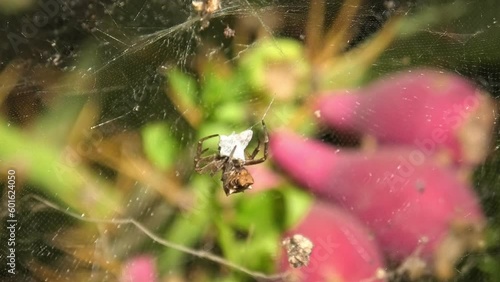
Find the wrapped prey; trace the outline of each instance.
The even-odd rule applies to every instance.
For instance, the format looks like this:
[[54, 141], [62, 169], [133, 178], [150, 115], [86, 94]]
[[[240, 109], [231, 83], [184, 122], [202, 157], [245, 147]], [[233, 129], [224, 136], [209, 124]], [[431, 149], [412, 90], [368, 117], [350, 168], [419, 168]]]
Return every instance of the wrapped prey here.
[[454, 163], [464, 165], [476, 165], [481, 163], [485, 158], [489, 150], [495, 118], [495, 104], [491, 98], [472, 83], [457, 75], [426, 69], [418, 69], [403, 73], [395, 74], [376, 81], [367, 87], [351, 91], [339, 91], [319, 97], [316, 103], [317, 115], [322, 122], [342, 131], [347, 132], [352, 132], [372, 137], [382, 144], [394, 144], [414, 146], [429, 155], [437, 153], [445, 153]]
[[401, 262], [411, 257], [417, 256], [427, 265], [426, 269], [435, 273], [439, 278], [448, 279], [454, 275], [456, 262], [466, 251], [478, 249], [484, 244], [482, 237], [486, 221], [477, 198], [471, 187], [456, 179], [455, 173], [450, 169], [436, 165], [435, 161], [416, 149], [393, 148], [369, 153], [358, 151], [345, 150], [329, 146], [318, 141], [306, 141], [294, 134], [282, 131], [271, 135], [270, 147], [274, 162], [289, 175], [309, 190], [324, 198], [336, 203], [356, 216], [363, 223], [374, 232], [383, 251], [392, 259]]
[[340, 208], [325, 202], [316, 201], [301, 222], [288, 233], [288, 237], [283, 241], [289, 256], [282, 256], [280, 267], [283, 270], [293, 269], [291, 281], [323, 281], [356, 282], [364, 281], [369, 282], [384, 281], [384, 270], [383, 258], [373, 237], [366, 228], [354, 217]]

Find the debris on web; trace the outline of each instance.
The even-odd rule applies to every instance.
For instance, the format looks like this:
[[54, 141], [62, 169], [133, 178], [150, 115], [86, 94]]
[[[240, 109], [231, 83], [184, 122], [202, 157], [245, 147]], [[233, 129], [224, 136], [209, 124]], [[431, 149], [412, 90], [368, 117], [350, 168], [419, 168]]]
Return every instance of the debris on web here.
[[310, 261], [310, 257], [312, 250], [314, 246], [312, 242], [308, 238], [300, 234], [296, 234], [291, 237], [285, 238], [282, 242], [282, 244], [285, 248], [287, 252], [288, 261], [291, 266], [295, 268], [303, 267], [308, 265]]

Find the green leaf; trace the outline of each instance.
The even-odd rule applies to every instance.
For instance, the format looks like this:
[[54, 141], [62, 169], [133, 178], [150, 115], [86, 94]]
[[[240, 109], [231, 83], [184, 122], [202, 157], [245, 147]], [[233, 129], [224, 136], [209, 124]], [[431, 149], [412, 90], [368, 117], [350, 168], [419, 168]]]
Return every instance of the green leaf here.
[[280, 96], [284, 93], [275, 93], [275, 91], [280, 89], [287, 94], [288, 90], [283, 90], [280, 84], [284, 83], [292, 88], [295, 95], [299, 96], [309, 91], [309, 77], [310, 67], [304, 57], [303, 45], [296, 40], [279, 38], [280, 39], [265, 40], [258, 43], [245, 54], [240, 61], [239, 67], [240, 71], [246, 79], [249, 87], [258, 90], [263, 90]]
[[245, 106], [243, 103], [233, 102], [228, 102], [218, 107], [214, 114], [216, 121], [228, 124], [232, 124], [239, 125], [244, 123], [246, 116]]
[[[166, 235], [164, 236], [167, 241], [186, 247], [193, 247], [200, 239], [207, 227], [208, 219], [205, 213], [196, 212], [185, 215], [176, 216]], [[182, 266], [188, 258], [189, 254], [172, 249], [167, 248], [161, 256], [160, 259], [160, 264], [163, 270], [167, 271], [171, 271]]]
[[[0, 159], [4, 166], [14, 169], [22, 168], [27, 181], [33, 184], [36, 189], [48, 195], [52, 195], [74, 210], [87, 216], [99, 218], [106, 218], [121, 210], [121, 196], [112, 184], [96, 175], [81, 162], [75, 162], [73, 156], [78, 153], [71, 148], [62, 149], [55, 145], [45, 141], [45, 136], [26, 134], [6, 120], [0, 119], [0, 134], [2, 141], [0, 148]], [[81, 200], [88, 196], [93, 201]]]
[[499, 266], [500, 262], [499, 258], [488, 254], [483, 257], [479, 265], [479, 268], [487, 274], [490, 279], [489, 281], [499, 281], [500, 279], [500, 270]]
[[[279, 243], [280, 233], [277, 228], [265, 229], [267, 230], [258, 229], [257, 227], [246, 230], [234, 229], [225, 222], [220, 221], [217, 225], [219, 233], [218, 236], [219, 244], [221, 247], [225, 258], [232, 262], [256, 271], [269, 272], [273, 270], [274, 266], [274, 258], [275, 258], [279, 248]], [[275, 224], [275, 226], [279, 226], [279, 224]]]
[[180, 103], [182, 107], [187, 109], [196, 106], [197, 102], [197, 85], [196, 80], [192, 77], [182, 72], [175, 67], [167, 72], [167, 76], [169, 79], [169, 86], [175, 93], [176, 102]]
[[233, 231], [229, 225], [221, 220], [215, 220], [218, 232], [218, 237], [217, 237], [219, 245], [221, 248], [225, 258], [232, 262], [239, 262], [238, 257], [239, 259], [238, 251], [239, 247], [236, 242], [234, 236], [235, 238]]
[[282, 223], [284, 206], [282, 194], [278, 191], [271, 190], [252, 195], [242, 194], [236, 206], [235, 205], [236, 213], [234, 223], [241, 229], [249, 230], [251, 229], [260, 234], [270, 232], [281, 229], [280, 224]]
[[309, 194], [301, 189], [292, 186], [288, 186], [283, 189], [284, 200], [286, 213], [285, 220], [285, 229], [289, 229], [302, 219], [306, 214], [309, 210], [311, 205], [313, 202], [313, 196]]
[[235, 213], [230, 219], [216, 220], [216, 224], [219, 232], [218, 237], [219, 243], [225, 258], [233, 262], [253, 270], [268, 272], [272, 270], [274, 266], [273, 262], [279, 246], [279, 238], [282, 232], [283, 205], [280, 191], [266, 191], [266, 192], [255, 194], [240, 194], [239, 197], [233, 197], [236, 201], [234, 208]]
[[[193, 248], [198, 243], [209, 228], [213, 218], [214, 210], [213, 190], [210, 189], [210, 183], [201, 177], [195, 177], [192, 186], [196, 189], [193, 189], [196, 204], [190, 212], [186, 213], [179, 212], [163, 237], [169, 241], [186, 247]], [[166, 248], [160, 257], [159, 265], [164, 272], [173, 271], [181, 267], [191, 255], [177, 250]]]
[[240, 251], [239, 255], [242, 262], [248, 268], [268, 273], [273, 271], [275, 264], [275, 257], [279, 250], [280, 234], [275, 229], [270, 232], [262, 233], [256, 233], [243, 243], [239, 249]]
[[162, 170], [165, 170], [171, 167], [175, 161], [179, 151], [179, 145], [171, 130], [164, 123], [153, 123], [145, 126], [142, 131], [142, 136], [145, 153], [149, 160]]
[[217, 111], [220, 105], [225, 102], [234, 100], [237, 94], [236, 89], [232, 89], [229, 82], [232, 80], [232, 76], [224, 76], [219, 75], [215, 72], [210, 72], [205, 73], [205, 79], [203, 83], [203, 92], [202, 97], [203, 105], [208, 108], [210, 112]]

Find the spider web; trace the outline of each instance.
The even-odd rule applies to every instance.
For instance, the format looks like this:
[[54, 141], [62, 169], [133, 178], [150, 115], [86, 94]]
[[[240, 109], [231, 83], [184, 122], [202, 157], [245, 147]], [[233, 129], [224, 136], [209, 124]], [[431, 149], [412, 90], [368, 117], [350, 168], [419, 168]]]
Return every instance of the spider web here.
[[[24, 6], [8, 1], [0, 9], [4, 14], [0, 27], [5, 39], [0, 44], [0, 68], [3, 74], [11, 68], [23, 74], [0, 87], [0, 100], [9, 124], [27, 126], [40, 115], [54, 107], [51, 99], [56, 96], [81, 97], [81, 100], [71, 100], [62, 106], [79, 108], [84, 103], [90, 103], [92, 121], [85, 123], [87, 137], [105, 144], [102, 140], [134, 131], [149, 123], [158, 121], [168, 123], [168, 130], [180, 142], [175, 149], [181, 150], [194, 144], [199, 136], [185, 129], [190, 126], [182, 109], [165, 94], [169, 71], [177, 70], [200, 83], [206, 78], [196, 70], [201, 61], [222, 61], [222, 65], [234, 66], [266, 37], [281, 56], [287, 57], [277, 38], [291, 38], [301, 43], [306, 43], [307, 12], [312, 1], [246, 0], [221, 0], [221, 8], [208, 17], [209, 26], [203, 29], [201, 16], [194, 10], [191, 0], [152, 0], [95, 1], [97, 0], [39, 1]], [[500, 42], [500, 6], [494, 1], [451, 0], [438, 3], [427, 1], [381, 1], [377, 3], [363, 3], [357, 14], [348, 25], [352, 34], [343, 51], [353, 50], [379, 31], [397, 11], [406, 25], [370, 68], [365, 77], [370, 80], [399, 69], [406, 61], [416, 66], [428, 65], [448, 70], [468, 77], [496, 98], [500, 92], [500, 53], [497, 46]], [[144, 231], [131, 224], [116, 224], [114, 228], [97, 227], [92, 238], [79, 238], [83, 244], [93, 243], [86, 250], [92, 254], [80, 254], [72, 260], [66, 258], [59, 244], [74, 243], [72, 229], [77, 223], [69, 216], [35, 201], [25, 205], [18, 213], [26, 219], [26, 239], [19, 254], [23, 265], [20, 271], [42, 273], [43, 266], [31, 267], [27, 264], [41, 258], [61, 263], [53, 277], [64, 278], [64, 273], [86, 263], [90, 273], [105, 273], [95, 279], [113, 279], [112, 267], [92, 271], [92, 263], [85, 260], [90, 257], [102, 266], [100, 252], [123, 258], [135, 255], [143, 244], [159, 256], [158, 241], [145, 238]], [[171, 192], [151, 189], [137, 181], [126, 197], [130, 199], [123, 209], [122, 218], [139, 221], [155, 234], [162, 234], [172, 227], [172, 217], [185, 212], [161, 200], [172, 198]], [[499, 200], [496, 195], [498, 184], [499, 141], [495, 135], [494, 149], [486, 164], [476, 171], [475, 183], [483, 200], [486, 212], [494, 224], [499, 224], [497, 216]], [[329, 1], [325, 2], [327, 27], [344, 7], [357, 1]], [[236, 101], [244, 101], [250, 109], [264, 103], [267, 107], [269, 99], [261, 96], [248, 97], [243, 92], [226, 93]], [[111, 180], [118, 174], [104, 164], [111, 161], [94, 159], [90, 166]], [[194, 268], [205, 263], [200, 257], [186, 256], [171, 265], [189, 265]], [[26, 194], [36, 193], [50, 199], [57, 199], [57, 195], [39, 188], [40, 183], [26, 189]], [[61, 144], [71, 141], [50, 137], [59, 131], [51, 128], [44, 136], [43, 142]], [[211, 241], [193, 247], [220, 254]], [[250, 124], [243, 124], [226, 132], [211, 132], [219, 134], [228, 134], [250, 128]], [[240, 28], [246, 28], [245, 33], [253, 35], [249, 40], [238, 42]], [[180, 164], [175, 175], [188, 175], [189, 165]], [[464, 281], [478, 277], [475, 270], [458, 277]], [[320, 137], [327, 141], [336, 142], [335, 137], [324, 131]], [[33, 225], [39, 218], [52, 220], [47, 226]], [[50, 81], [51, 75], [65, 76], [64, 82]], [[254, 110], [254, 123], [262, 116], [262, 111]], [[27, 234], [40, 232], [48, 238], [31, 237]], [[85, 81], [84, 90], [73, 90], [81, 81]], [[67, 123], [62, 119], [74, 120], [76, 116], [61, 117], [61, 127]], [[40, 16], [40, 10], [50, 15], [46, 22]], [[236, 31], [234, 37], [224, 34], [225, 29]], [[62, 201], [58, 206], [64, 210], [70, 205]], [[28, 216], [33, 209], [41, 212], [36, 216]], [[135, 152], [121, 142], [122, 150]], [[48, 2], [57, 5], [47, 12]], [[74, 154], [64, 154], [65, 159], [73, 159]], [[108, 234], [108, 232], [123, 233], [122, 237]], [[214, 178], [214, 186], [221, 184]], [[478, 261], [488, 255], [479, 255]]]

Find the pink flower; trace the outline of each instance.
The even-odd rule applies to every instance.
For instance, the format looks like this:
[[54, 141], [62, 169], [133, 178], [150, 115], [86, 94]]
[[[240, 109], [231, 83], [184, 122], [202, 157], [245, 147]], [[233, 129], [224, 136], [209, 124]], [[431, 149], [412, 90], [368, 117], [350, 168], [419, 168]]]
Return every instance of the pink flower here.
[[[352, 213], [364, 224], [374, 232], [382, 249], [390, 258], [402, 261], [417, 251], [427, 262], [434, 264], [434, 269], [440, 277], [447, 278], [452, 277], [456, 260], [466, 251], [482, 245], [481, 234], [486, 221], [477, 198], [471, 187], [456, 179], [454, 171], [439, 166], [417, 149], [407, 148], [382, 149], [372, 153], [342, 149], [330, 146], [317, 141], [307, 141], [289, 132], [277, 132], [270, 137], [270, 148], [275, 162], [295, 180], [324, 199], [337, 204]], [[319, 228], [327, 228], [320, 224]]]
[[[372, 281], [384, 281], [375, 277], [384, 269], [383, 260], [375, 241], [366, 228], [355, 218], [341, 209], [323, 202], [315, 202], [306, 216], [288, 235], [300, 234], [309, 239], [314, 245], [308, 265], [293, 270], [293, 275], [298, 277], [300, 281], [340, 281], [347, 282]], [[290, 269], [286, 256], [282, 256], [280, 269], [284, 270]]]
[[477, 165], [484, 160], [488, 152], [495, 118], [494, 105], [493, 101], [477, 87], [460, 76], [427, 69], [418, 69], [402, 73], [394, 74], [381, 79], [362, 89], [351, 91], [338, 91], [319, 98], [316, 106], [321, 121], [339, 130], [372, 136], [382, 144], [414, 146], [429, 155], [445, 152], [456, 164]]
[[121, 282], [152, 282], [156, 281], [157, 274], [155, 264], [154, 258], [148, 255], [144, 255], [142, 256], [138, 256], [128, 260], [122, 270]]

